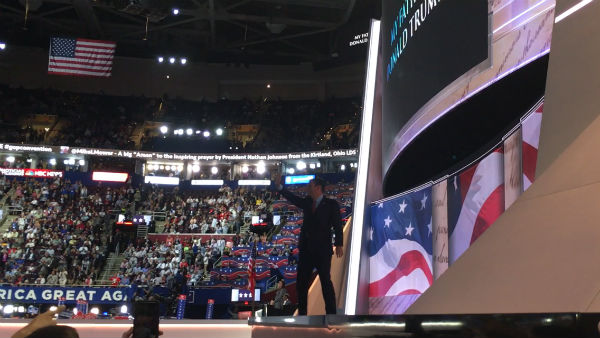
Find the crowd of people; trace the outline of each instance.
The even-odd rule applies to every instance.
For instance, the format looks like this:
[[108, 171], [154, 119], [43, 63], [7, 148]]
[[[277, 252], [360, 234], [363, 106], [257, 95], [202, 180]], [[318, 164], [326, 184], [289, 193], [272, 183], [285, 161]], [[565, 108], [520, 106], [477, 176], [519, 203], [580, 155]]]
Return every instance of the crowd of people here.
[[[86, 94], [67, 92], [51, 89], [28, 89], [0, 86], [0, 99], [4, 103], [0, 109], [0, 124], [6, 132], [0, 135], [0, 142], [56, 145], [118, 149], [140, 149], [158, 151], [187, 151], [191, 149], [202, 149], [196, 152], [225, 151], [240, 152], [279, 152], [350, 148], [356, 147], [357, 142], [360, 102], [357, 98], [341, 99], [293, 101], [274, 100], [267, 98], [235, 100], [222, 99], [216, 102], [202, 101], [193, 101], [167, 97], [153, 98], [99, 94]], [[252, 140], [241, 141], [224, 137], [206, 139], [200, 134], [184, 137], [175, 137], [170, 130], [167, 137], [146, 130], [139, 140], [134, 134], [135, 127], [142, 126], [145, 121], [157, 121], [204, 130], [213, 130], [218, 127], [231, 128], [237, 125], [254, 124], [259, 126], [258, 132]], [[56, 116], [47, 126], [34, 125], [34, 116]], [[352, 126], [337, 132], [336, 127], [342, 125]]]
[[5, 202], [17, 216], [10, 221], [0, 239], [0, 282], [16, 285], [23, 284], [58, 285], [92, 285], [99, 277], [107, 256], [107, 241], [109, 237], [106, 226], [109, 221], [109, 210], [128, 207], [131, 198], [124, 187], [119, 189], [103, 188], [89, 188], [78, 182], [71, 182], [58, 178], [54, 180], [40, 180], [10, 181], [5, 176], [1, 180], [6, 196]]

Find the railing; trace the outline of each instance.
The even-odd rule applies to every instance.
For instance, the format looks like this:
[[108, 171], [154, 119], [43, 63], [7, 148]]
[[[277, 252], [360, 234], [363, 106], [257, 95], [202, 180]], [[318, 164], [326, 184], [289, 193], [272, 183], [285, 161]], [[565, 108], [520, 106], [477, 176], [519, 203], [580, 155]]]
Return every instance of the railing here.
[[18, 215], [22, 213], [23, 209], [21, 206], [13, 205], [11, 205], [7, 207], [8, 213], [10, 215]]
[[267, 281], [265, 285], [265, 292], [267, 291], [276, 285], [277, 281], [277, 276], [271, 276]]

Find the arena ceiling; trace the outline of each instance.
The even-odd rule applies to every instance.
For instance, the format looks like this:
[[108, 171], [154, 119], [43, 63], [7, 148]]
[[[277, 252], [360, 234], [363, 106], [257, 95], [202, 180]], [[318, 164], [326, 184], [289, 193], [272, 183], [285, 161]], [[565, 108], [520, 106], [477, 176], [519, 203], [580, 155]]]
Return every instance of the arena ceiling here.
[[[184, 56], [193, 61], [217, 62], [241, 64], [286, 64], [303, 62], [326, 63], [347, 58], [340, 58], [341, 54], [347, 53], [344, 49], [352, 35], [367, 32], [370, 18], [379, 16], [380, 1], [370, 0], [94, 0], [12, 0], [0, 2], [0, 39], [16, 45], [38, 46], [48, 48], [49, 38], [53, 36], [90, 38], [117, 41], [117, 55], [136, 57], [153, 58], [159, 55], [171, 55]], [[174, 7], [180, 10], [178, 15], [173, 14]]]

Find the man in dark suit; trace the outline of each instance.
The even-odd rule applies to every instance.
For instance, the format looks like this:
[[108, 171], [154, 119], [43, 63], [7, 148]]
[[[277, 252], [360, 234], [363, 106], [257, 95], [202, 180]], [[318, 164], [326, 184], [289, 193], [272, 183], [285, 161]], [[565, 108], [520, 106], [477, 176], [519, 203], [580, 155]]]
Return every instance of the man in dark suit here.
[[334, 200], [323, 196], [326, 183], [322, 178], [315, 178], [308, 183], [308, 196], [304, 198], [295, 195], [284, 188], [280, 183], [280, 176], [274, 177], [275, 188], [289, 201], [303, 210], [304, 216], [303, 223], [299, 239], [299, 259], [297, 271], [297, 279], [298, 315], [307, 315], [307, 296], [313, 268], [316, 268], [320, 279], [327, 314], [336, 314], [336, 301], [334, 289], [330, 276], [331, 258], [333, 253], [332, 240], [332, 227], [335, 233], [335, 252], [338, 258], [343, 255], [343, 232], [339, 204]]

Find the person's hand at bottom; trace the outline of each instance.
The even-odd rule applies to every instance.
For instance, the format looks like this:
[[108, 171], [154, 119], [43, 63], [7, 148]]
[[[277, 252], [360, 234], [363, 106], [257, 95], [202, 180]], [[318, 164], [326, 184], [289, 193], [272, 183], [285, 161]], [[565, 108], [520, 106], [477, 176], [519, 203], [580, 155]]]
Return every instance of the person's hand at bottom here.
[[63, 305], [58, 307], [54, 310], [50, 310], [38, 315], [30, 321], [30, 323], [21, 329], [11, 336], [11, 338], [22, 338], [26, 337], [37, 330], [44, 327], [56, 325], [56, 321], [54, 320], [54, 316], [59, 313], [65, 310], [67, 308]]

